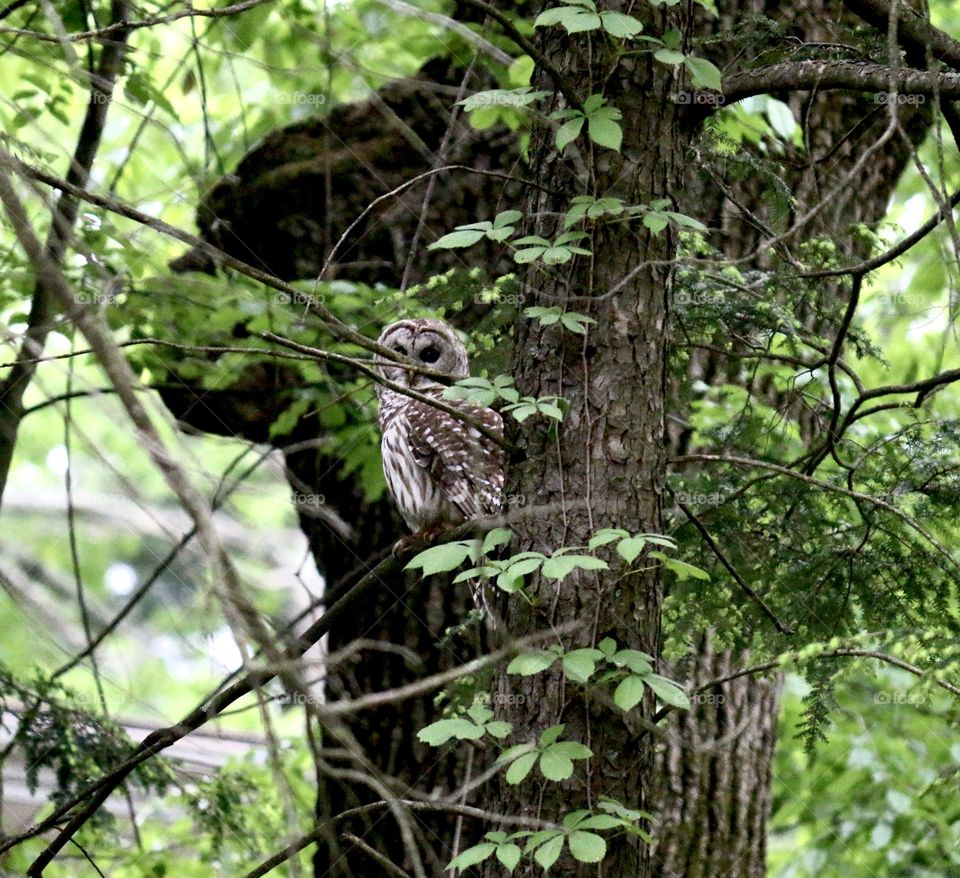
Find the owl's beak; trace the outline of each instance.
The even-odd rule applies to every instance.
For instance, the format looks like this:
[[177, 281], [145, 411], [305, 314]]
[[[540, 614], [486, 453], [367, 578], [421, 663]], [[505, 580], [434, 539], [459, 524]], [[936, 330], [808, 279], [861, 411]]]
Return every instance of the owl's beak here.
[[407, 374], [408, 380], [407, 385], [412, 387], [415, 377], [416, 373], [412, 370], [407, 370]]

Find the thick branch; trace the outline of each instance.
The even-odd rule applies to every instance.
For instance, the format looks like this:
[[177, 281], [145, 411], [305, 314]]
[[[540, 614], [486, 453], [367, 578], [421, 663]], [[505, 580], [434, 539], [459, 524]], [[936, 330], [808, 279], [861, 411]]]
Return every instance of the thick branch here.
[[[221, 18], [238, 14], [274, 0], [245, 0], [243, 2], [217, 9], [206, 9], [190, 8], [166, 15], [152, 17], [138, 21], [115, 23], [96, 30], [80, 32], [68, 35], [65, 40], [72, 43], [110, 37], [114, 40], [120, 39], [117, 35], [122, 33], [125, 39], [130, 30], [153, 27], [189, 17]], [[2, 26], [0, 33], [27, 37], [44, 42], [63, 43], [62, 37], [37, 31]]]
[[884, 65], [829, 60], [825, 61], [808, 60], [799, 62], [786, 62], [738, 72], [724, 77], [723, 92], [726, 103], [732, 103], [754, 95], [781, 91], [819, 89], [844, 89], [885, 95], [893, 89], [903, 95], [943, 96], [949, 98], [960, 98], [960, 73], [927, 71], [909, 68], [893, 69]]
[[[922, 56], [928, 48], [935, 57], [960, 72], [960, 43], [934, 26], [914, 10], [902, 3], [898, 6], [896, 22], [898, 43]], [[843, 0], [846, 7], [881, 33], [887, 32], [890, 15], [890, 6], [883, 0]]]

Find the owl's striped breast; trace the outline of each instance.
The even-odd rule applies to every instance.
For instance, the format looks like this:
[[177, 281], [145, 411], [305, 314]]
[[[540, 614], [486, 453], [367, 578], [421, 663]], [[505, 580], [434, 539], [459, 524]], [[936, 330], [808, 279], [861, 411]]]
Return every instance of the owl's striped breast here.
[[434, 523], [455, 520], [454, 512], [444, 498], [439, 485], [434, 484], [428, 471], [418, 463], [412, 451], [409, 420], [401, 409], [397, 408], [381, 417], [382, 440], [381, 448], [384, 473], [389, 491], [408, 527], [413, 531], [418, 531]]

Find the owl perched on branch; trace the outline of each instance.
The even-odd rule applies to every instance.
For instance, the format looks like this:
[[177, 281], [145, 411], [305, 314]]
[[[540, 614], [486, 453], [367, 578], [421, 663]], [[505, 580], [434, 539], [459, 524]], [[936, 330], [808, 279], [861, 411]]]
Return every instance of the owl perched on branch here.
[[[504, 452], [496, 443], [465, 422], [442, 410], [378, 384], [379, 414], [383, 466], [388, 488], [406, 524], [419, 536], [430, 536], [452, 525], [500, 512], [504, 479]], [[417, 362], [426, 368], [461, 378], [468, 376], [468, 354], [450, 326], [434, 319], [413, 319], [396, 322], [383, 330], [378, 343]], [[412, 370], [398, 363], [378, 367], [384, 378], [440, 401], [445, 387], [437, 379]], [[503, 422], [497, 411], [460, 401], [445, 400], [447, 405], [461, 411], [497, 435], [503, 436]]]

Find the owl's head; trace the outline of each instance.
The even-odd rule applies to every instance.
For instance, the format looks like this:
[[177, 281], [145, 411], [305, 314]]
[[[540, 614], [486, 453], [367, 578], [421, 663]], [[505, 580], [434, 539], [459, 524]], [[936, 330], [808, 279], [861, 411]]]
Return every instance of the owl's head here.
[[[426, 368], [462, 378], [468, 376], [468, 356], [465, 348], [449, 325], [442, 321], [433, 319], [409, 319], [394, 323], [385, 328], [378, 339], [379, 344], [412, 359]], [[378, 366], [381, 375], [389, 380], [406, 387], [417, 390], [439, 383], [435, 378], [408, 370], [398, 363]]]

